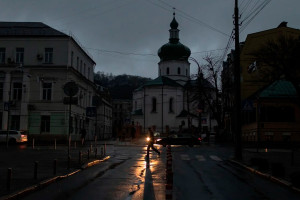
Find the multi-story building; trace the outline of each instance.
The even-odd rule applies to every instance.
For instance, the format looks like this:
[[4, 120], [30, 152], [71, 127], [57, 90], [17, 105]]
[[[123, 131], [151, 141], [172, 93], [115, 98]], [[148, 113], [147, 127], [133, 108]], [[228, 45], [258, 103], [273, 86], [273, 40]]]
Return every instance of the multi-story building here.
[[[242, 137], [244, 141], [258, 142], [273, 141], [282, 142], [287, 141], [300, 142], [300, 128], [299, 105], [296, 104], [297, 93], [294, 86], [282, 76], [282, 80], [271, 81], [267, 79], [262, 79], [263, 70], [270, 68], [264, 63], [258, 63], [254, 54], [265, 44], [271, 41], [278, 42], [278, 39], [283, 36], [287, 38], [298, 38], [300, 35], [300, 30], [292, 28], [286, 26], [286, 23], [281, 23], [278, 27], [260, 32], [249, 34], [246, 39], [241, 45], [240, 64], [241, 70], [240, 79], [241, 77], [242, 120]], [[233, 72], [233, 64], [234, 58], [232, 52], [225, 63], [222, 76], [223, 92], [223, 96], [227, 97], [223, 103], [226, 105], [228, 110], [233, 110], [234, 106], [231, 102], [234, 98], [234, 91], [230, 85], [232, 83], [231, 79]], [[228, 118], [234, 119], [231, 114]]]
[[38, 137], [51, 137], [64, 138], [69, 132], [69, 118], [68, 116], [69, 106], [63, 103], [66, 96], [64, 92], [64, 86], [68, 81], [73, 81], [77, 84], [79, 89], [76, 96], [77, 104], [71, 106], [71, 132], [73, 138], [80, 138], [80, 129], [86, 129], [88, 138], [91, 138], [95, 133], [95, 127], [101, 126], [99, 121], [95, 126], [95, 117], [87, 117], [85, 108], [93, 106], [92, 101], [93, 96], [99, 96], [94, 80], [93, 72], [96, 63], [74, 38], [39, 22], [0, 22], [0, 119], [0, 127], [5, 130], [8, 129], [15, 129], [28, 130], [29, 134]]

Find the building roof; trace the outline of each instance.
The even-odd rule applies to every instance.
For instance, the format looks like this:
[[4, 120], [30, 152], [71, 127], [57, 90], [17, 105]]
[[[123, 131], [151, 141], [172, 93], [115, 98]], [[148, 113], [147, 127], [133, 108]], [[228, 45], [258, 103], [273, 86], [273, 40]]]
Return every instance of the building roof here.
[[41, 22], [0, 22], [0, 35], [1, 37], [6, 36], [14, 36], [14, 37], [18, 36], [35, 37], [39, 36], [41, 37], [45, 36], [50, 37], [50, 36], [61, 37], [69, 37], [69, 36], [61, 32], [56, 30]]
[[179, 115], [176, 116], [176, 118], [181, 118], [192, 117], [196, 117], [194, 118], [199, 117], [194, 114], [187, 112], [189, 111], [183, 110], [182, 110]]
[[[171, 23], [170, 24], [171, 29], [170, 30], [170, 35], [169, 42], [160, 47], [158, 51], [158, 57], [159, 55], [161, 61], [174, 60], [188, 60], [188, 59], [191, 54], [191, 52], [189, 48], [179, 42], [179, 30], [177, 29], [178, 25], [178, 23], [175, 18], [175, 12]], [[172, 35], [175, 34], [176, 36]]]
[[149, 81], [143, 85], [146, 86], [158, 86], [163, 85], [175, 87], [183, 87], [180, 84], [173, 80], [165, 76], [159, 76], [159, 77], [153, 80]]
[[248, 98], [249, 99], [254, 99], [258, 97], [261, 98], [296, 98], [298, 97], [297, 92], [294, 86], [290, 81], [284, 80], [278, 80], [274, 82], [267, 86], [262, 88]]
[[273, 83], [260, 92], [259, 97], [266, 98], [297, 98], [297, 92], [294, 86], [290, 81], [284, 80], [280, 80], [273, 82]]

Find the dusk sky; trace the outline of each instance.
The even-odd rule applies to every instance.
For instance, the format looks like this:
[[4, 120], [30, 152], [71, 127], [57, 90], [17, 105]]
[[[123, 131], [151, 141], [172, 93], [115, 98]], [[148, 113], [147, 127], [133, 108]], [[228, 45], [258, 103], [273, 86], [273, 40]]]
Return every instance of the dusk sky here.
[[[67, 34], [72, 33], [86, 50], [90, 53], [97, 64], [95, 71], [101, 71], [115, 75], [126, 74], [157, 78], [157, 63], [160, 61], [156, 51], [164, 44], [168, 42], [170, 23], [172, 19], [173, 7], [175, 7], [176, 17], [179, 24], [180, 34], [180, 42], [190, 48], [194, 58], [203, 63], [202, 58], [210, 52], [217, 56], [223, 55], [233, 28], [234, 0], [53, 0], [49, 1], [43, 0], [0, 0], [0, 21], [33, 22], [42, 22]], [[248, 34], [277, 27], [283, 21], [288, 22], [288, 27], [300, 29], [300, 0], [239, 0], [242, 25], [241, 30], [240, 41], [244, 41]], [[191, 62], [191, 72], [196, 73], [196, 64]]]

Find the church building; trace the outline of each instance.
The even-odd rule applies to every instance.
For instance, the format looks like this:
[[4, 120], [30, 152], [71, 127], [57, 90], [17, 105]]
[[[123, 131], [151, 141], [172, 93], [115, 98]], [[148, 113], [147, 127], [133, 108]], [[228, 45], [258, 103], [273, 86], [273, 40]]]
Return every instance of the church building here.
[[158, 51], [158, 56], [160, 57], [160, 61], [158, 64], [158, 78], [148, 82], [134, 91], [133, 94], [133, 108], [132, 119], [134, 123], [142, 127], [142, 131], [146, 131], [150, 126], [163, 135], [165, 135], [172, 131], [178, 131], [181, 129], [186, 129], [193, 126], [198, 127], [198, 118], [196, 109], [191, 110], [192, 102], [189, 102], [189, 94], [186, 89], [187, 84], [190, 82], [190, 64], [188, 60], [191, 54], [191, 52], [189, 48], [179, 42], [179, 34], [178, 23], [175, 18], [175, 14], [174, 12], [169, 32], [170, 34], [169, 42], [163, 45]]

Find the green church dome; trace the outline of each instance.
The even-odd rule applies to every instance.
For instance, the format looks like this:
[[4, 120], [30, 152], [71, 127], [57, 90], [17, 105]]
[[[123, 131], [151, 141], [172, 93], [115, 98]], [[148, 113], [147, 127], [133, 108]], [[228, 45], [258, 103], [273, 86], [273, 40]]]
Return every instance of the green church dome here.
[[158, 56], [159, 56], [161, 61], [172, 60], [188, 60], [188, 59], [191, 54], [191, 52], [189, 48], [182, 44], [179, 41], [175, 43], [171, 42], [168, 43], [163, 45], [158, 51]]
[[179, 30], [177, 29], [178, 25], [178, 23], [175, 18], [175, 13], [173, 14], [174, 16], [172, 21], [170, 24], [171, 29], [169, 30], [170, 34], [169, 42], [163, 45], [158, 51], [158, 57], [159, 55], [161, 61], [172, 60], [188, 60], [188, 59], [191, 54], [191, 52], [189, 48], [179, 42]]

